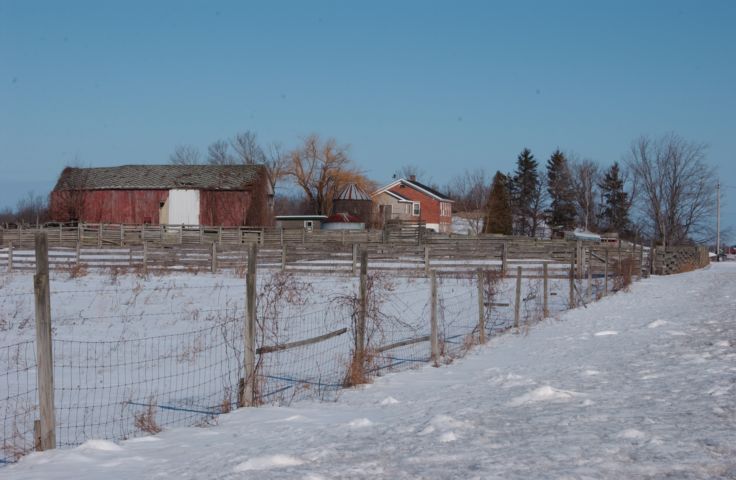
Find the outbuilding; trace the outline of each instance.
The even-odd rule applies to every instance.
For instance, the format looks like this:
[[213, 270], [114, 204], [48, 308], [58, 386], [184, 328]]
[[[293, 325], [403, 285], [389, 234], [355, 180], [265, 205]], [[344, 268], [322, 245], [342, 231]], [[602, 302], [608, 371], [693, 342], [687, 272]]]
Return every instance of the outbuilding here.
[[60, 222], [112, 223], [127, 224], [213, 225], [222, 226], [272, 226], [273, 193], [266, 168], [262, 165], [126, 165], [122, 166], [94, 168], [64, 168], [50, 198], [51, 219]]

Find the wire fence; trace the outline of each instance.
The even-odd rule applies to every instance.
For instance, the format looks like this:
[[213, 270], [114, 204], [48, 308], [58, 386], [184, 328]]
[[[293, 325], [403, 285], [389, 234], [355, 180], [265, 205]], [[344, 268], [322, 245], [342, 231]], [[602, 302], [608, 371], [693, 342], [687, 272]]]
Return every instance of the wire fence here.
[[[53, 297], [65, 299], [73, 295], [88, 295], [88, 305], [74, 315], [61, 315], [54, 320], [74, 323], [77, 339], [54, 338], [53, 357], [57, 446], [72, 447], [94, 438], [121, 440], [179, 426], [205, 426], [217, 421], [217, 416], [237, 408], [244, 381], [244, 299], [234, 300], [245, 291], [242, 280], [236, 278], [226, 282], [141, 288], [140, 292], [124, 292], [127, 287], [120, 285], [81, 291], [68, 288], [51, 289]], [[258, 283], [256, 341], [256, 395], [258, 403], [285, 404], [304, 399], [334, 400], [344, 386], [351, 384], [351, 367], [356, 349], [356, 325], [360, 308], [358, 281], [339, 279], [345, 288], [327, 296], [311, 290], [315, 278], [300, 279], [298, 274], [274, 272], [264, 276]], [[480, 277], [474, 272], [439, 276], [436, 289], [437, 340], [443, 360], [461, 356], [477, 341], [482, 327], [487, 339], [516, 327], [523, 328], [569, 307], [569, 280], [561, 277], [550, 278], [545, 302], [541, 277], [532, 275], [524, 279], [518, 292], [514, 278], [495, 275]], [[396, 278], [381, 272], [368, 274], [365, 345], [368, 356], [362, 368], [368, 377], [422, 365], [432, 359], [431, 337], [432, 291], [430, 277]], [[34, 423], [39, 416], [35, 341], [29, 340], [0, 348], [0, 412], [3, 436], [0, 463], [11, 463], [37, 447]], [[156, 298], [186, 298], [195, 289], [204, 289], [216, 308], [193, 305], [176, 310], [164, 303], [157, 308]], [[203, 327], [157, 336], [138, 335], [131, 324], [174, 325], [183, 319]], [[606, 289], [601, 279], [588, 283], [576, 279], [576, 304], [588, 294], [595, 300]], [[85, 340], [84, 328], [94, 321], [117, 328], [110, 338]], [[28, 292], [0, 294], [8, 303], [22, 300], [29, 309], [34, 297]], [[121, 304], [115, 314], [107, 314], [96, 302]], [[146, 304], [145, 314], [133, 309], [134, 304]], [[520, 303], [516, 317], [516, 297]], [[130, 306], [130, 313], [119, 313]]]

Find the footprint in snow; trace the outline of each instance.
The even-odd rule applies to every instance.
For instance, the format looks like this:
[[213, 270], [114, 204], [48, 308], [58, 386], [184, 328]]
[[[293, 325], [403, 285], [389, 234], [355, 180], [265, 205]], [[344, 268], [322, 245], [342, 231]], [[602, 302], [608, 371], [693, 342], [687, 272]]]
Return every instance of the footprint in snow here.
[[350, 427], [357, 428], [364, 428], [373, 425], [373, 422], [366, 418], [359, 418], [361, 419], [356, 419], [348, 423], [349, 428]]
[[394, 398], [390, 396], [388, 397], [387, 397], [380, 402], [380, 405], [391, 405], [400, 403], [399, 401]]
[[519, 406], [532, 403], [549, 402], [555, 402], [568, 401], [576, 397], [582, 395], [576, 392], [557, 389], [550, 386], [543, 386], [524, 394], [513, 399], [507, 404], [510, 406]]
[[610, 330], [608, 331], [603, 331], [597, 332], [593, 335], [596, 336], [605, 336], [618, 335], [618, 333], [619, 332]]
[[266, 470], [276, 468], [280, 468], [303, 465], [304, 461], [294, 456], [279, 454], [271, 455], [251, 458], [246, 461], [239, 464], [234, 467], [234, 472], [239, 472], [257, 470]]

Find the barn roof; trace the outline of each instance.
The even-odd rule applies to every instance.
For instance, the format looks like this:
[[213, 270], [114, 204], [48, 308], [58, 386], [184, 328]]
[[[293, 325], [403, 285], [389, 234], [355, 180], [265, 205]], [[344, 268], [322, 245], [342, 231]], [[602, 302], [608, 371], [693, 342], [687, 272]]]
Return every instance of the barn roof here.
[[339, 192], [335, 198], [335, 200], [365, 200], [370, 201], [371, 199], [369, 195], [361, 188], [357, 184], [353, 183], [349, 183]]
[[200, 189], [223, 190], [242, 190], [255, 183], [265, 170], [264, 165], [126, 165], [114, 167], [86, 168], [76, 168], [68, 167], [63, 170], [54, 190], [97, 190], [120, 189]]

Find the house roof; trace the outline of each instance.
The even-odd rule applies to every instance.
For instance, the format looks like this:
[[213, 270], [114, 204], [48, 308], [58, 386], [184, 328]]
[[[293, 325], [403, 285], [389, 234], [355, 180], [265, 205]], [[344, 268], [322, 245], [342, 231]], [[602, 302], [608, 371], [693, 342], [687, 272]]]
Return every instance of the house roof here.
[[382, 193], [385, 193], [395, 198], [401, 202], [406, 202], [411, 203], [411, 200], [399, 194], [399, 193], [388, 190]]
[[63, 170], [54, 190], [97, 190], [120, 189], [176, 189], [243, 190], [255, 183], [265, 170], [264, 165], [125, 165], [114, 167], [86, 168], [76, 168], [68, 167]]
[[[403, 178], [401, 178], [385, 186], [373, 193], [375, 195], [388, 191], [398, 185], [404, 184], [424, 193], [438, 200], [449, 202], [454, 202], [452, 199], [438, 191], [415, 180], [410, 180]], [[397, 192], [390, 192], [395, 194]]]
[[370, 201], [371, 199], [369, 195], [361, 188], [357, 184], [353, 183], [349, 183], [339, 192], [335, 198], [335, 200], [363, 200]]

